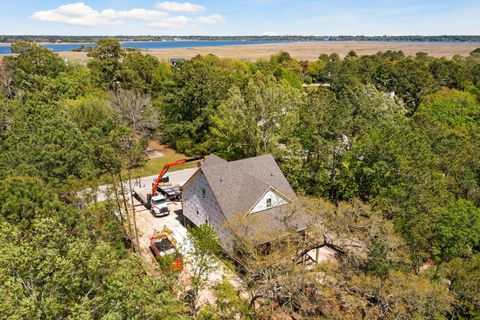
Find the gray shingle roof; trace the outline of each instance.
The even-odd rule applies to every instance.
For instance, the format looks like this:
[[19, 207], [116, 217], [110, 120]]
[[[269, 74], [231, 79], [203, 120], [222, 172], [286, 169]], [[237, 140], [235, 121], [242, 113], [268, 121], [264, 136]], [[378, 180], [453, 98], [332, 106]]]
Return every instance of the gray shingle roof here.
[[208, 155], [205, 160], [202, 164], [202, 168], [203, 167], [211, 166], [224, 163], [227, 163], [227, 161], [213, 154]]
[[243, 237], [243, 239], [255, 244], [260, 244], [281, 238], [293, 230], [298, 231], [305, 229], [315, 223], [315, 217], [309, 215], [304, 212], [296, 210], [297, 209], [295, 205], [283, 205], [254, 214], [250, 214], [245, 217], [241, 224], [232, 227], [238, 235]]
[[309, 209], [304, 207], [300, 201], [294, 201], [293, 203], [279, 206], [263, 211], [252, 214], [245, 215], [238, 215], [227, 222], [228, 228], [238, 237], [252, 244], [257, 245], [273, 241], [278, 240], [296, 231], [306, 230], [310, 227], [321, 223], [322, 219], [321, 215], [313, 214]]
[[214, 155], [209, 155], [200, 168], [205, 176], [219, 204], [227, 219], [231, 218], [238, 214], [248, 212], [269, 188], [273, 187], [285, 196], [292, 201], [296, 199], [295, 193], [284, 176], [274, 159], [271, 155], [265, 155], [236, 161], [228, 162]]

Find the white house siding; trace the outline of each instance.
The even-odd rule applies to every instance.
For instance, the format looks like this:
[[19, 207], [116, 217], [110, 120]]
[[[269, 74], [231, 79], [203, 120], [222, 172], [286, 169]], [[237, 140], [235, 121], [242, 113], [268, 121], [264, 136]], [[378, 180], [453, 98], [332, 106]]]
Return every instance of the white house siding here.
[[[191, 181], [183, 187], [183, 198], [182, 196], [183, 213], [191, 222], [197, 226], [208, 223], [216, 230], [222, 245], [227, 250], [232, 250], [233, 246], [232, 239], [228, 231], [225, 229], [224, 224], [225, 218], [203, 173], [199, 172], [191, 178]], [[205, 196], [203, 196], [203, 190], [205, 190]]]
[[[285, 204], [288, 202], [286, 200], [279, 195], [272, 189], [270, 188], [265, 194], [257, 203], [254, 207], [250, 212], [250, 213], [254, 213], [262, 211], [271, 208], [281, 205]], [[271, 206], [267, 208], [267, 199], [271, 199]]]

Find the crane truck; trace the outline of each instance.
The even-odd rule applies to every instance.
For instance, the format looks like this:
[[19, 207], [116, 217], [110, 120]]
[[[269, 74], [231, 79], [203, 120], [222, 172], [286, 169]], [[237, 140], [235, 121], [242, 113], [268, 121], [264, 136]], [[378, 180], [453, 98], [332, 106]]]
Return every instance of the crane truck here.
[[168, 177], [164, 177], [171, 167], [203, 159], [203, 157], [193, 157], [195, 158], [183, 159], [165, 164], [154, 182], [151, 189], [145, 188], [140, 188], [133, 191], [135, 198], [143, 204], [146, 208], [150, 210], [155, 217], [162, 217], [170, 214], [167, 204], [167, 200], [176, 200], [180, 198], [180, 189], [172, 186], [160, 188], [160, 182], [168, 182]]

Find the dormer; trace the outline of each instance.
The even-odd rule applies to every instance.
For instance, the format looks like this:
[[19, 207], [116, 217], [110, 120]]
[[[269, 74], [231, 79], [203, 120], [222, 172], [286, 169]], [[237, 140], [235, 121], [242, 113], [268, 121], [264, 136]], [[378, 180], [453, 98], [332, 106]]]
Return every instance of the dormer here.
[[266, 210], [286, 204], [291, 202], [290, 199], [274, 188], [275, 187], [270, 186], [262, 196], [255, 204], [252, 208], [247, 214], [251, 214], [259, 212]]

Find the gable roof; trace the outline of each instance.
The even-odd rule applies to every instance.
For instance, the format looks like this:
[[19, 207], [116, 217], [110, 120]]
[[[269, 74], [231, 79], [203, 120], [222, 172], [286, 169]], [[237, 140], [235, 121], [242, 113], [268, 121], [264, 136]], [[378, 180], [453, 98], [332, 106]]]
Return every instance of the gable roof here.
[[291, 201], [297, 198], [295, 193], [284, 176], [274, 159], [272, 155], [266, 155], [228, 162], [214, 155], [209, 155], [201, 166], [200, 169], [205, 176], [219, 204], [227, 219], [231, 218], [237, 214], [248, 212], [269, 188], [273, 187], [287, 197]]
[[249, 242], [257, 245], [272, 241], [283, 237], [293, 230], [300, 231], [305, 229], [317, 222], [317, 217], [309, 214], [301, 210], [297, 210], [296, 205], [283, 205], [266, 210], [260, 214], [253, 214], [245, 216], [241, 221], [241, 223], [236, 223], [238, 220], [231, 224], [232, 229], [236, 234]]
[[201, 166], [204, 167], [211, 166], [224, 163], [228, 163], [229, 162], [219, 157], [214, 154], [210, 154], [210, 155], [206, 157], [205, 161], [203, 162]]
[[[270, 186], [253, 205], [247, 212], [246, 214], [252, 214], [252, 212], [257, 205], [262, 201], [268, 192], [272, 192], [273, 193], [279, 198], [286, 202], [290, 202], [291, 200], [276, 189], [272, 186]], [[257, 211], [254, 213], [259, 212], [261, 211]]]

